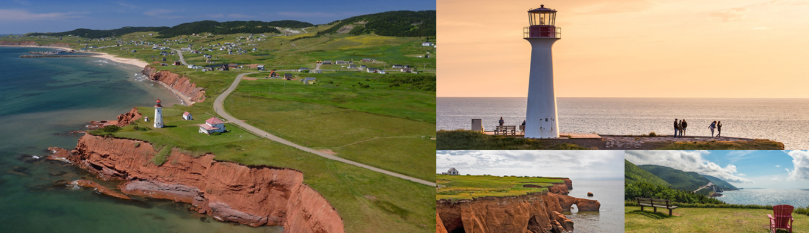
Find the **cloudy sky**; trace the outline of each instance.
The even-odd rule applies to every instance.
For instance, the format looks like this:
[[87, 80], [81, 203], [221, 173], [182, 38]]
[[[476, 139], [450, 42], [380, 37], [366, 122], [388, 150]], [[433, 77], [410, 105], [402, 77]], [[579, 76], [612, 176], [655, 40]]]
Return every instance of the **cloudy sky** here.
[[482, 175], [487, 174], [500, 176], [505, 175], [532, 176], [566, 177], [576, 180], [590, 180], [623, 179], [624, 175], [624, 151], [497, 151], [493, 150], [471, 151], [446, 151], [438, 150], [436, 154], [436, 173], [446, 172], [449, 168], [454, 167], [462, 174]]
[[561, 40], [557, 41], [553, 48], [555, 84], [557, 96], [566, 97], [694, 97], [717, 98], [809, 98], [809, 93], [804, 90], [809, 84], [809, 69], [805, 68], [809, 50], [806, 38], [809, 38], [809, 1], [801, 0], [581, 0], [572, 1], [552, 0], [539, 1], [527, 0], [494, 1], [483, 0], [438, 0], [438, 77], [438, 97], [525, 97], [527, 92], [531, 45], [522, 38], [523, 27], [528, 26], [527, 10], [541, 5], [558, 10], [556, 24], [562, 28]]
[[409, 1], [375, 0], [329, 1], [324, 0], [310, 1], [288, 1], [276, 0], [254, 1], [211, 1], [207, 0], [187, 1], [123, 0], [98, 1], [22, 0], [2, 0], [0, 4], [0, 34], [18, 34], [30, 32], [46, 32], [67, 31], [79, 28], [102, 29], [111, 29], [126, 26], [173, 26], [182, 23], [203, 20], [230, 21], [239, 20], [252, 20], [269, 21], [290, 19], [319, 24], [327, 23], [337, 20], [359, 15], [398, 10], [436, 10], [435, 0], [415, 0]]
[[701, 174], [714, 176], [727, 180], [737, 187], [754, 188], [809, 189], [809, 151], [662, 151], [626, 151], [626, 160], [638, 165], [658, 165]]

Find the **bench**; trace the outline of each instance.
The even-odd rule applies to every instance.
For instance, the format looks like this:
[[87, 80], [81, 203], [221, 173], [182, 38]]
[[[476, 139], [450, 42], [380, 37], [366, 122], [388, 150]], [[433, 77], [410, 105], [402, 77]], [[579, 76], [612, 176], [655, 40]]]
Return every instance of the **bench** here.
[[496, 126], [496, 128], [494, 132], [495, 135], [498, 135], [499, 133], [503, 135], [508, 135], [509, 133], [512, 135], [516, 135], [516, 126]]
[[672, 206], [670, 200], [660, 199], [646, 198], [642, 198], [636, 197], [635, 199], [640, 207], [641, 207], [641, 211], [643, 211], [644, 206], [653, 207], [655, 212], [656, 212], [656, 208], [660, 207], [661, 208], [665, 208], [669, 210], [669, 215], [672, 216], [672, 210], [678, 208], [678, 206]]

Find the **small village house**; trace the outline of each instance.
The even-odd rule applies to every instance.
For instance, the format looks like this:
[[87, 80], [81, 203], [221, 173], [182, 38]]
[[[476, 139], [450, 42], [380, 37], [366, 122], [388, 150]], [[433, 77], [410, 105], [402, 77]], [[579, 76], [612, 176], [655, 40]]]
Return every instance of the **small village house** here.
[[185, 120], [193, 120], [192, 115], [188, 112], [187, 111], [183, 113], [182, 118]]
[[312, 77], [306, 77], [303, 79], [301, 79], [301, 81], [303, 84], [310, 85], [315, 84], [316, 80], [316, 78]]
[[458, 169], [457, 171], [454, 167], [452, 168], [450, 168], [447, 173], [449, 175], [459, 175]]
[[205, 124], [200, 124], [199, 127], [199, 133], [204, 133], [209, 135], [212, 133], [217, 133], [225, 132], [226, 128], [225, 130], [224, 122], [215, 117], [211, 117], [210, 119], [206, 120]]
[[284, 79], [287, 80], [291, 80], [293, 79], [293, 75], [290, 73], [285, 73], [284, 75]]

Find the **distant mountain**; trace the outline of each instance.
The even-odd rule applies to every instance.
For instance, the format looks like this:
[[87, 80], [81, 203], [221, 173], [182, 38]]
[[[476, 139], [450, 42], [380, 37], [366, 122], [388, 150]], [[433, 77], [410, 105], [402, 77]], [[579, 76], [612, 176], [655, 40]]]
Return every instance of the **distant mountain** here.
[[738, 188], [723, 180], [719, 178], [707, 175], [701, 175], [710, 181], [716, 186], [726, 191], [734, 190], [738, 190]]
[[409, 37], [424, 37], [436, 35], [436, 10], [428, 11], [393, 11], [357, 16], [329, 23], [335, 25], [329, 29], [318, 32], [316, 36], [338, 33], [346, 33], [356, 35], [371, 33], [384, 36]]
[[632, 184], [640, 182], [644, 182], [649, 183], [654, 185], [658, 185], [666, 187], [672, 187], [669, 183], [665, 181], [653, 174], [635, 165], [627, 160], [625, 160], [625, 184]]
[[665, 181], [670, 184], [672, 188], [676, 189], [680, 189], [688, 191], [693, 191], [711, 182], [706, 178], [699, 174], [695, 172], [686, 172], [679, 170], [663, 166], [653, 165], [639, 165], [638, 167], [643, 169]]
[[260, 21], [237, 21], [221, 22], [206, 20], [180, 24], [173, 27], [124, 27], [117, 29], [103, 30], [83, 29], [83, 28], [65, 32], [51, 33], [31, 33], [28, 35], [37, 36], [43, 35], [54, 36], [65, 36], [70, 35], [79, 36], [85, 38], [97, 38], [117, 36], [137, 32], [159, 32], [158, 37], [163, 38], [167, 38], [182, 35], [190, 35], [194, 33], [202, 33], [206, 32], [210, 33], [219, 34], [252, 33], [281, 33], [274, 27], [299, 28], [314, 26], [310, 23], [292, 20], [286, 20], [266, 22]]

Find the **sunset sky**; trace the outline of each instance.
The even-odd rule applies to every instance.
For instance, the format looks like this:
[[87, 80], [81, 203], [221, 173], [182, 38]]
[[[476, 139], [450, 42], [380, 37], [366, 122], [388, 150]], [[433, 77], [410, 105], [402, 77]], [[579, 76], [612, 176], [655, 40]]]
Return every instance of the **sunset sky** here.
[[528, 1], [438, 0], [438, 93], [438, 97], [525, 97], [527, 90], [531, 46], [522, 37], [522, 28], [528, 25], [527, 10], [541, 5], [558, 10], [556, 25], [562, 28], [562, 38], [553, 47], [555, 81], [557, 97], [695, 97], [718, 98], [809, 98], [809, 13], [809, 1], [785, 0], [725, 0], [707, 1], [627, 0], [605, 1], [584, 0], [580, 1]]

